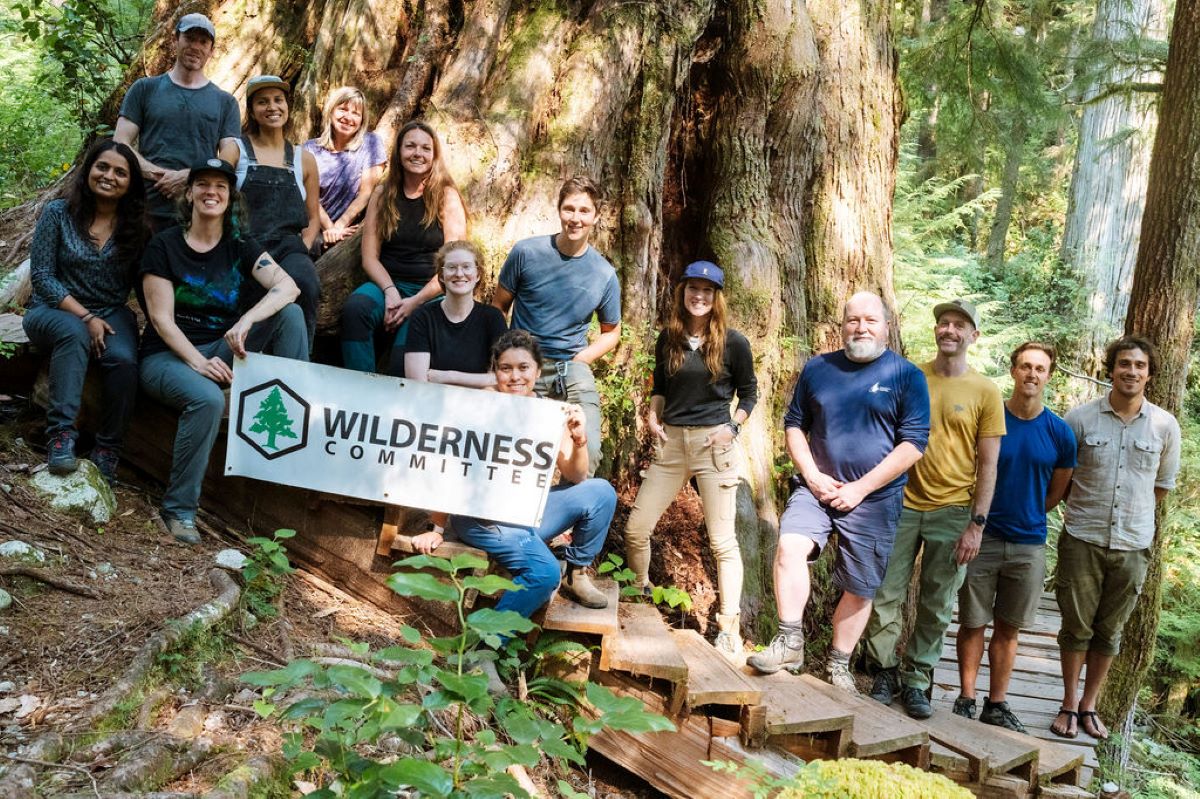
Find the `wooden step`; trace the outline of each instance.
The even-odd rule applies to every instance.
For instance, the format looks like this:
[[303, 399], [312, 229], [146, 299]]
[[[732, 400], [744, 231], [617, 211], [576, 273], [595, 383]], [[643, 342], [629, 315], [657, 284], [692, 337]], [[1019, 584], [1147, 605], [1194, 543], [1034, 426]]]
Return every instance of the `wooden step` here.
[[763, 689], [753, 684], [698, 633], [693, 630], [672, 630], [672, 637], [687, 666], [686, 704], [689, 710], [706, 705], [724, 705], [741, 706], [761, 704]]
[[806, 686], [852, 713], [854, 717], [848, 754], [852, 757], [901, 761], [920, 769], [927, 769], [929, 764], [929, 734], [923, 726], [904, 715], [868, 698], [851, 695], [809, 674], [805, 674], [798, 677]]
[[578, 604], [556, 592], [545, 609], [543, 619], [540, 623], [543, 629], [593, 634], [602, 636], [615, 635], [619, 630], [618, 619], [619, 587], [613, 580], [598, 577], [594, 582], [597, 588], [605, 594], [608, 600], [607, 607], [600, 609], [591, 609]]
[[1032, 788], [1036, 780], [1039, 749], [1038, 742], [1029, 736], [998, 734], [1006, 731], [958, 716], [941, 708], [935, 708], [932, 717], [921, 722], [928, 731], [931, 739], [967, 758], [974, 782], [983, 783], [994, 775], [1009, 775], [1021, 778]]
[[751, 683], [762, 690], [761, 706], [765, 708], [764, 729], [764, 742], [783, 749], [805, 760], [816, 759], [834, 759], [845, 757], [850, 745], [854, 716], [852, 711], [830, 699], [790, 673], [782, 671], [772, 675], [760, 675], [752, 667], [744, 666], [743, 671]]
[[1037, 770], [1036, 778], [1039, 784], [1079, 785], [1081, 770], [1085, 760], [1082, 747], [1069, 746], [997, 727], [989, 727], [995, 734], [1006, 737], [1025, 745], [1032, 745], [1038, 747]]
[[966, 757], [956, 752], [935, 741], [930, 742], [930, 770], [943, 775], [957, 783], [967, 783], [977, 780], [977, 771], [973, 772], [970, 760]]
[[687, 681], [688, 667], [658, 609], [654, 605], [632, 602], [621, 602], [618, 606], [618, 620], [619, 630], [616, 634], [605, 636], [602, 642], [600, 664], [602, 670], [618, 670], [641, 676], [661, 679], [674, 683]]

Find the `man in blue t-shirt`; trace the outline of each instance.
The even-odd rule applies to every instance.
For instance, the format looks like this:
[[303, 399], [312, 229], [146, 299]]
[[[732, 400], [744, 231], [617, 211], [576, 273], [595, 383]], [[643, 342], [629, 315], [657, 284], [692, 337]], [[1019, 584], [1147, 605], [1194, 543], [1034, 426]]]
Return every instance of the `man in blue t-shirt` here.
[[[538, 385], [539, 394], [582, 406], [587, 425], [588, 475], [593, 476], [600, 462], [601, 428], [600, 402], [590, 364], [614, 349], [620, 340], [621, 303], [620, 288], [614, 266], [588, 243], [602, 202], [600, 190], [590, 178], [576, 177], [565, 181], [559, 192], [558, 211], [562, 228], [558, 234], [530, 237], [515, 244], [503, 265], [491, 303], [506, 314], [512, 309], [511, 328], [529, 331], [538, 341], [543, 351], [542, 375]], [[598, 317], [600, 334], [589, 344], [588, 331], [593, 314]]]
[[203, 71], [214, 52], [215, 26], [204, 14], [192, 13], [182, 16], [176, 26], [176, 61], [169, 71], [160, 75], [137, 79], [123, 98], [113, 138], [135, 149], [147, 187], [147, 219], [155, 233], [177, 223], [175, 204], [186, 188], [190, 166], [215, 156], [234, 165], [239, 160], [236, 139], [240, 134], [240, 112], [235, 98], [210, 81]]
[[833, 582], [843, 593], [833, 616], [833, 633], [825, 678], [843, 690], [856, 691], [848, 660], [868, 621], [873, 597], [883, 579], [901, 509], [906, 472], [922, 455], [928, 440], [930, 425], [929, 393], [925, 377], [917, 367], [887, 348], [889, 327], [885, 306], [878, 295], [860, 291], [845, 304], [842, 322], [843, 350], [814, 357], [804, 366], [785, 417], [787, 451], [798, 473], [793, 479], [794, 488], [781, 519], [774, 568], [775, 595], [780, 618], [779, 633], [767, 648], [746, 660], [758, 672], [799, 671], [804, 661], [802, 622], [810, 591], [809, 568], [835, 530], [839, 537]]
[[1010, 357], [1013, 394], [1005, 403], [1006, 434], [1001, 441], [995, 491], [978, 555], [967, 566], [965, 580], [959, 592], [960, 627], [956, 637], [961, 690], [953, 712], [967, 718], [975, 718], [976, 680], [983, 655], [985, 627], [992, 622], [993, 631], [989, 648], [990, 686], [979, 717], [982, 722], [1025, 733], [1025, 728], [1011, 710], [1005, 698], [1017, 651], [1019, 630], [1033, 626], [1045, 577], [1045, 546], [1047, 538], [1047, 513], [1064, 498], [1076, 461], [1076, 438], [1066, 422], [1043, 405], [1043, 392], [1055, 368], [1056, 356], [1052, 346], [1032, 341], [1019, 345]]

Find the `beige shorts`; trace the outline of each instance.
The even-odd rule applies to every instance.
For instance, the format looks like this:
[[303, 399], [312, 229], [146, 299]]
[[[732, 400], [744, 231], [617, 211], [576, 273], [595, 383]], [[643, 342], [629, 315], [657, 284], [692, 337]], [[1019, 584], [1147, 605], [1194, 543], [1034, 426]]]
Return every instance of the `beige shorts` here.
[[968, 563], [965, 578], [959, 592], [959, 616], [961, 625], [970, 628], [981, 628], [996, 619], [1018, 629], [1027, 629], [1034, 624], [1046, 574], [1045, 544], [1010, 544], [999, 537], [984, 534], [978, 556]]

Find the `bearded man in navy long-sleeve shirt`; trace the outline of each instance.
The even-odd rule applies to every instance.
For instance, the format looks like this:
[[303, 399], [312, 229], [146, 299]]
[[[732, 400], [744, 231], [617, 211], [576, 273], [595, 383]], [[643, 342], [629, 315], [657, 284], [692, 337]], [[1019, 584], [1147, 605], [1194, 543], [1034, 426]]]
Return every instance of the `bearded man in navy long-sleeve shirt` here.
[[843, 309], [842, 330], [844, 349], [812, 358], [802, 371], [784, 421], [788, 453], [796, 469], [794, 488], [782, 517], [774, 567], [775, 595], [780, 617], [780, 631], [768, 647], [746, 661], [759, 672], [772, 673], [782, 668], [798, 672], [804, 661], [802, 619], [810, 594], [809, 568], [834, 531], [840, 536], [833, 582], [843, 593], [833, 616], [833, 635], [825, 678], [838, 687], [855, 692], [848, 660], [867, 623], [873, 598], [885, 572], [900, 512], [907, 470], [921, 457], [928, 441], [930, 418], [928, 387], [924, 376], [916, 366], [887, 348], [889, 324], [883, 300], [873, 293], [861, 292], [852, 296]]

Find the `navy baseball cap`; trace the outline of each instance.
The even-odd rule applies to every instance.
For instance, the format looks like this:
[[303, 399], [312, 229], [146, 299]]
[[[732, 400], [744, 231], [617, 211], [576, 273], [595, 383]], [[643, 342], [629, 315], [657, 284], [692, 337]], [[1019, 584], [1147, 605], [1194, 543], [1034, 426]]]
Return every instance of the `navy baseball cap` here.
[[235, 186], [237, 175], [236, 170], [230, 163], [218, 158], [211, 158], [198, 162], [190, 168], [187, 182], [189, 187], [201, 173], [210, 172], [221, 174], [229, 180], [231, 186]]
[[723, 270], [713, 262], [707, 261], [695, 261], [686, 267], [680, 280], [685, 280], [694, 278], [707, 280], [713, 283], [719, 288], [723, 289], [724, 281]]

